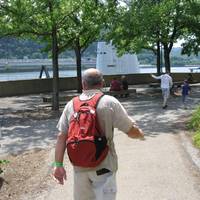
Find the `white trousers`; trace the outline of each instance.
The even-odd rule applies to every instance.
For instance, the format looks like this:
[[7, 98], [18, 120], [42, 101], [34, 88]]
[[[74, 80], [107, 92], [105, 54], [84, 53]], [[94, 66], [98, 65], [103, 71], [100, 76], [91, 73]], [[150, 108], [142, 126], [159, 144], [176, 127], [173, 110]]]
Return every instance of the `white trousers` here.
[[114, 173], [110, 172], [105, 174], [99, 175], [96, 174], [96, 171], [82, 172], [75, 172], [74, 170], [74, 200], [115, 200], [116, 198], [116, 193], [117, 189], [116, 184], [116, 173]]
[[163, 104], [164, 107], [167, 103], [168, 97], [169, 99], [170, 92], [170, 88], [162, 88]]

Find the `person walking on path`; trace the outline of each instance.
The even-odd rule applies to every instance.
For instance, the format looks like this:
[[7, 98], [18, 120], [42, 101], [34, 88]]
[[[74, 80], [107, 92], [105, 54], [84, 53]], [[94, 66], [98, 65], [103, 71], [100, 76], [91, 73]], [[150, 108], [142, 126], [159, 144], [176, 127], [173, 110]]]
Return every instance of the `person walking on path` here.
[[[97, 166], [93, 167], [84, 167], [73, 165], [74, 177], [74, 200], [114, 200], [116, 197], [116, 172], [118, 168], [117, 156], [116, 153], [113, 139], [114, 135], [114, 128], [117, 128], [126, 134], [131, 138], [135, 138], [144, 139], [144, 135], [142, 130], [138, 127], [135, 121], [130, 117], [128, 115], [126, 111], [119, 101], [114, 97], [107, 95], [103, 95], [100, 99], [97, 105], [96, 110], [101, 131], [105, 134], [106, 139], [108, 148], [108, 152], [104, 160], [101, 161]], [[58, 123], [57, 127], [59, 131], [56, 144], [55, 151], [55, 161], [53, 164], [53, 176], [56, 181], [60, 184], [64, 184], [64, 180], [66, 180], [66, 172], [63, 166], [64, 153], [66, 148], [66, 142], [68, 135], [70, 131], [70, 120], [72, 115], [75, 115], [73, 106], [74, 100], [70, 100], [65, 107], [63, 112]], [[79, 96], [79, 100], [84, 102], [94, 98], [97, 95], [101, 94], [101, 89], [103, 86], [103, 77], [100, 71], [96, 69], [91, 68], [84, 71], [82, 79], [83, 93]]]
[[187, 109], [187, 104], [186, 106], [187, 102], [187, 96], [189, 95], [190, 87], [187, 79], [185, 80], [184, 81], [182, 87], [182, 100], [184, 108]]
[[172, 77], [171, 77], [169, 72], [167, 71], [166, 73], [160, 76], [156, 76], [152, 74], [150, 75], [155, 79], [160, 79], [161, 81], [161, 87], [163, 99], [163, 109], [167, 108], [167, 101], [169, 97], [170, 93], [170, 90], [173, 84]]

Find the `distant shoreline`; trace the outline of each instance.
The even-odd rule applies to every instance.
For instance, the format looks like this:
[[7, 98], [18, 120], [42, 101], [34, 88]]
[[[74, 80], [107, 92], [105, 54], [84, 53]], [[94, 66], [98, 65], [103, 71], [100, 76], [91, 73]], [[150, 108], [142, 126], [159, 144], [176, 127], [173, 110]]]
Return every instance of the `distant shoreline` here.
[[[22, 72], [20, 73], [27, 72], [40, 72], [41, 70], [41, 66], [19, 66], [15, 67], [14, 66], [10, 67], [0, 67], [0, 73], [15, 73]], [[75, 65], [67, 66], [60, 65], [59, 68], [60, 71], [72, 71], [77, 69], [77, 67]], [[199, 68], [200, 66], [200, 65], [186, 65], [184, 66], [174, 66], [171, 68], [186, 68], [190, 69], [194, 68]], [[156, 70], [156, 66], [154, 65], [139, 65], [139, 68], [142, 69], [150, 69], [155, 68]], [[84, 65], [83, 63], [82, 68], [82, 69], [86, 69], [91, 67], [96, 68], [96, 66], [92, 63], [90, 64]], [[52, 66], [46, 66], [48, 71], [52, 71]], [[163, 68], [164, 70], [164, 67]]]
[[[11, 73], [26, 72], [40, 72], [41, 70], [41, 66], [37, 66], [33, 67], [23, 67], [13, 68], [15, 67], [9, 68], [10, 67], [6, 68], [0, 68], [0, 73]], [[59, 70], [62, 71], [75, 70], [78, 68], [75, 66], [67, 66], [69, 67], [63, 66], [59, 66]], [[86, 69], [91, 67], [95, 67], [96, 66], [90, 65], [88, 66], [82, 65], [82, 69]], [[52, 71], [52, 66], [47, 66], [47, 70], [49, 71]]]

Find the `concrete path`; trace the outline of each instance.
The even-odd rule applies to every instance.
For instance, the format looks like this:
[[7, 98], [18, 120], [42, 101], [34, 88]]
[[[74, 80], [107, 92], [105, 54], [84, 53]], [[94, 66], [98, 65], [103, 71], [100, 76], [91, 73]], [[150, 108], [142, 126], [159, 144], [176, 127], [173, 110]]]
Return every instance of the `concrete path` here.
[[[131, 96], [129, 99], [120, 99], [128, 112], [138, 123], [144, 131], [147, 139], [144, 141], [130, 139], [126, 135], [119, 131], [115, 130], [115, 142], [119, 160], [119, 168], [117, 176], [118, 193], [117, 200], [198, 200], [200, 197], [200, 174], [199, 170], [193, 163], [190, 157], [185, 150], [180, 135], [185, 132], [184, 123], [185, 119], [199, 102], [200, 94], [199, 88], [195, 88], [189, 100], [189, 110], [183, 110], [180, 97], [172, 97], [169, 102], [169, 106], [165, 111], [161, 107], [161, 101], [160, 94], [141, 93], [136, 96]], [[68, 175], [68, 180], [63, 187], [52, 181], [48, 182], [49, 188], [41, 193], [37, 193], [31, 197], [22, 197], [22, 199], [41, 200], [73, 200], [73, 182], [72, 167], [66, 159], [66, 167]], [[41, 120], [39, 123], [32, 126], [30, 134], [38, 133], [38, 137], [40, 134], [39, 130], [43, 127], [43, 132], [50, 130], [49, 134], [43, 135], [43, 147], [55, 141], [54, 126], [57, 123], [55, 119], [49, 120]], [[35, 143], [41, 140], [35, 136]], [[49, 156], [53, 159], [53, 149]], [[27, 148], [27, 143], [21, 138]], [[18, 131], [18, 138], [22, 137]], [[29, 125], [25, 123], [23, 126]], [[5, 141], [5, 147], [7, 146]]]
[[[123, 133], [116, 130], [115, 135], [115, 143], [119, 158], [119, 168], [117, 177], [118, 191], [117, 200], [127, 199], [128, 200], [197, 200], [200, 196], [200, 174], [198, 170], [191, 161], [182, 144], [179, 134], [184, 132], [184, 128], [183, 123], [186, 117], [190, 113], [191, 109], [185, 111], [180, 104], [180, 98], [170, 98], [169, 108], [166, 110], [161, 109], [161, 101], [158, 95], [154, 96], [146, 94], [141, 94], [136, 97], [123, 101], [123, 105], [125, 106], [131, 116], [136, 119], [146, 134], [146, 141], [132, 140], [125, 136]], [[34, 199], [53, 200], [57, 199], [62, 200], [72, 200], [73, 198], [72, 194], [73, 188], [72, 184], [73, 180], [71, 166], [67, 164], [68, 180], [64, 186], [55, 185], [52, 181], [53, 186], [51, 190], [47, 191], [43, 196], [38, 196]], [[193, 108], [198, 101], [198, 95], [194, 94], [189, 101], [191, 103], [190, 108]]]

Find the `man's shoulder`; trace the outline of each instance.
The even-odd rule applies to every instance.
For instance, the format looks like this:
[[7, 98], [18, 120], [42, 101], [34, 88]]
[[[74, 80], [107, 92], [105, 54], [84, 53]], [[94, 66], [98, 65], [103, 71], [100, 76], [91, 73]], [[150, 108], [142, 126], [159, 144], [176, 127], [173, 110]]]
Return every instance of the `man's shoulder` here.
[[171, 79], [173, 78], [168, 74], [164, 74], [160, 76], [165, 77]]
[[110, 95], [104, 94], [102, 98], [100, 99], [103, 101], [109, 102], [113, 102], [116, 103], [114, 102], [119, 102], [116, 98]]
[[99, 104], [107, 107], [112, 107], [121, 103], [114, 97], [110, 95], [104, 94], [101, 99], [100, 98]]
[[73, 101], [75, 97], [73, 98], [69, 101], [67, 102], [64, 108], [64, 111], [66, 111], [72, 108], [73, 108]]

